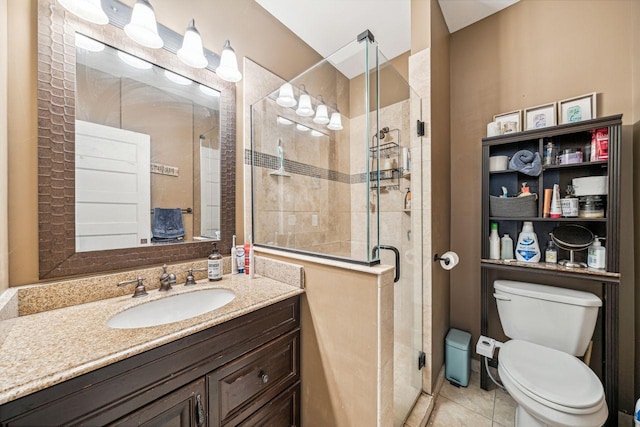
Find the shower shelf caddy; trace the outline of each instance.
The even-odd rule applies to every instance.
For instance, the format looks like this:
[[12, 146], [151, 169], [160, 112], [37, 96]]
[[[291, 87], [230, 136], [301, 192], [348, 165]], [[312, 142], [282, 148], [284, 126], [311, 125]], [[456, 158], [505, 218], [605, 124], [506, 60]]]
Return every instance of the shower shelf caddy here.
[[400, 183], [399, 179], [403, 176], [402, 170], [398, 167], [399, 163], [399, 145], [395, 142], [388, 142], [378, 146], [374, 146], [369, 149], [371, 159], [378, 159], [378, 151], [380, 154], [379, 158], [382, 159], [386, 157], [395, 160], [396, 167], [376, 170], [373, 166], [369, 177], [370, 185], [370, 189], [376, 189], [377, 187], [376, 181], [380, 173], [380, 189], [396, 190], [400, 190]]
[[[496, 319], [492, 285], [495, 279], [507, 279], [549, 284], [555, 286], [576, 287], [599, 294], [604, 300], [599, 324], [601, 329], [594, 333], [594, 337], [600, 336], [601, 344], [600, 356], [603, 364], [596, 371], [600, 371], [609, 412], [606, 426], [617, 426], [618, 354], [618, 290], [620, 282], [619, 263], [620, 216], [620, 155], [622, 114], [596, 119], [486, 138], [482, 138], [482, 226], [481, 295], [481, 335], [503, 334], [493, 321], [489, 325], [489, 319]], [[542, 250], [547, 242], [549, 233], [557, 226], [569, 223], [578, 224], [588, 228], [595, 234], [606, 239], [606, 270], [577, 269], [543, 263], [529, 263], [489, 259], [489, 235], [491, 222], [497, 222], [500, 234], [508, 233], [516, 239], [524, 221], [532, 221]], [[502, 186], [506, 186], [511, 194], [516, 193], [522, 181], [526, 181], [532, 193], [542, 194], [557, 183], [563, 191], [573, 178], [587, 176], [608, 176], [608, 188], [604, 218], [543, 218], [543, 197], [537, 198], [537, 216], [523, 218], [490, 217], [489, 195], [500, 195]], [[489, 172], [489, 157], [499, 155], [513, 156], [517, 151], [524, 149], [542, 154], [547, 139], [551, 138], [556, 146], [563, 148], [580, 148], [591, 141], [591, 131], [602, 128], [609, 128], [608, 160], [564, 165], [545, 165], [539, 177], [532, 177], [512, 170]], [[488, 386], [487, 371], [481, 370], [481, 386], [486, 390]], [[558, 259], [565, 257], [564, 251], [559, 251]]]

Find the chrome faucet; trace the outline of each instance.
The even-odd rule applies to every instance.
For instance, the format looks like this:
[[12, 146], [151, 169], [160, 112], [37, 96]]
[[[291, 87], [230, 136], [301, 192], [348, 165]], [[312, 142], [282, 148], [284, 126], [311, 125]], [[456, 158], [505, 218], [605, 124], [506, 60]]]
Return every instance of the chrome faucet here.
[[172, 273], [170, 274], [167, 273], [167, 266], [165, 263], [162, 267], [163, 271], [163, 273], [159, 279], [161, 284], [159, 290], [159, 291], [163, 292], [164, 291], [168, 291], [172, 289], [172, 285], [176, 283], [177, 280], [175, 274]]
[[195, 271], [200, 272], [209, 270], [206, 268], [202, 268], [200, 269], [191, 269], [187, 270], [187, 276], [186, 280], [185, 285], [186, 286], [196, 285], [197, 284], [194, 277], [193, 272]]
[[143, 282], [144, 279], [141, 276], [136, 279], [120, 282], [116, 285], [118, 286], [122, 286], [135, 283], [137, 284], [134, 291], [133, 298], [142, 297], [148, 294], [147, 293], [145, 286]]

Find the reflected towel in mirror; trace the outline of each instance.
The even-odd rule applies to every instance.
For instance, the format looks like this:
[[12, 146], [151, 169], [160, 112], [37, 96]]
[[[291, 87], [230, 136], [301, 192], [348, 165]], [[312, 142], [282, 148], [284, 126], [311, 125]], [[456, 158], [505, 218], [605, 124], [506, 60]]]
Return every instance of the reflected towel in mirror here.
[[185, 232], [181, 208], [153, 208], [154, 215], [152, 229], [153, 240], [165, 240], [170, 239], [172, 240], [184, 238]]

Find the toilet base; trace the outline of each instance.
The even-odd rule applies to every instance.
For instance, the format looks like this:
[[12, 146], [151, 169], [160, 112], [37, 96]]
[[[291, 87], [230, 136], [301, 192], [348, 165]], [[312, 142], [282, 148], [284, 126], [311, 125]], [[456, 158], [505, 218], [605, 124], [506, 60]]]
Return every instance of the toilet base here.
[[549, 425], [534, 417], [529, 413], [519, 404], [516, 409], [515, 418], [515, 427], [549, 427]]

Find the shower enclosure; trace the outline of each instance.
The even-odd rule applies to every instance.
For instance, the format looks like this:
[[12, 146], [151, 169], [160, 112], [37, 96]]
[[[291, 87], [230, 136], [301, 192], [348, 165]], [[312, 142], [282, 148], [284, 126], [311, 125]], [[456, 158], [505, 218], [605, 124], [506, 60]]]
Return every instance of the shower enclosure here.
[[382, 54], [370, 33], [365, 31], [358, 38], [251, 106], [252, 147], [247, 160], [252, 166], [252, 235], [256, 245], [366, 265], [396, 264], [396, 252], [400, 259], [396, 269], [400, 279], [394, 284], [394, 425], [401, 426], [421, 391], [422, 379], [419, 362], [422, 346], [422, 248], [423, 231], [421, 198], [422, 190], [421, 170], [423, 155], [417, 124], [421, 121], [421, 100], [405, 79]]

